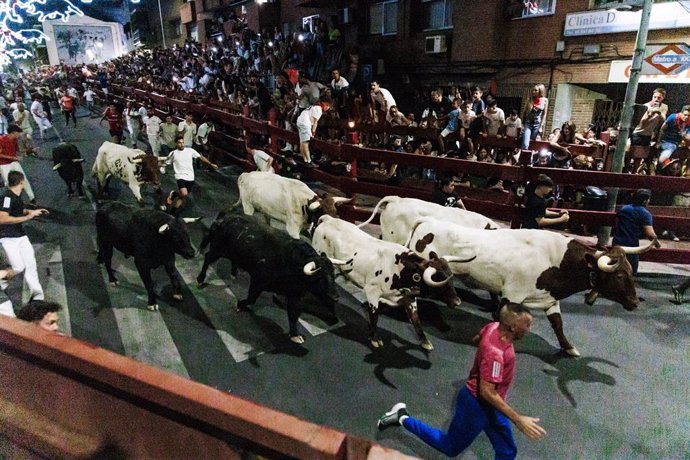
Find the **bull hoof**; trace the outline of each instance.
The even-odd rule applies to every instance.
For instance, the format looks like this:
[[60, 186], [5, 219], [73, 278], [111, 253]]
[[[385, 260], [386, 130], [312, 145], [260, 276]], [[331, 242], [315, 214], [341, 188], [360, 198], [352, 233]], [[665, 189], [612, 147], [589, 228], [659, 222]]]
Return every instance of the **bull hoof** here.
[[383, 347], [383, 340], [377, 337], [374, 337], [369, 339], [371, 344], [374, 348], [378, 348]]
[[449, 305], [449, 308], [454, 309], [460, 309], [462, 301], [459, 297], [458, 299], [453, 301], [451, 305]]
[[119, 284], [119, 282], [117, 281], [111, 281], [110, 284], [112, 287], [117, 287]]
[[295, 343], [298, 344], [302, 344], [304, 343], [304, 339], [303, 336], [299, 335], [294, 335], [296, 336], [290, 336], [290, 340]]
[[247, 306], [238, 304], [236, 308], [237, 312], [247, 312], [251, 310], [247, 307]]
[[427, 339], [425, 339], [421, 344], [422, 348], [428, 351], [432, 351], [434, 348], [431, 342]]
[[181, 301], [183, 298], [182, 294], [174, 294], [173, 297], [174, 300]]
[[565, 350], [566, 353], [571, 356], [576, 357], [580, 357], [581, 355], [579, 351], [574, 347]]
[[155, 305], [148, 305], [147, 307], [149, 311], [159, 311], [159, 307], [158, 304], [153, 304]]

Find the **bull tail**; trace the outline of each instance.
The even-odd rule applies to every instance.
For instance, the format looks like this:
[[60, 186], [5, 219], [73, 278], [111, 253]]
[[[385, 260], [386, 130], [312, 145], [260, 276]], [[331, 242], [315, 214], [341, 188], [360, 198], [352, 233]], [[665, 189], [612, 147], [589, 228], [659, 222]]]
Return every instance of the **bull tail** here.
[[356, 226], [358, 227], [362, 227], [368, 224], [372, 221], [379, 211], [379, 209], [385, 209], [385, 205], [390, 202], [394, 198], [398, 198], [396, 197], [388, 196], [390, 197], [385, 197], [381, 199], [373, 210], [371, 216], [365, 221]]
[[414, 249], [410, 248], [411, 241], [416, 229], [421, 223], [425, 222], [425, 219], [417, 219], [412, 226], [410, 233], [407, 237], [405, 241], [406, 241], [404, 245], [405, 247], [409, 248], [414, 251]]

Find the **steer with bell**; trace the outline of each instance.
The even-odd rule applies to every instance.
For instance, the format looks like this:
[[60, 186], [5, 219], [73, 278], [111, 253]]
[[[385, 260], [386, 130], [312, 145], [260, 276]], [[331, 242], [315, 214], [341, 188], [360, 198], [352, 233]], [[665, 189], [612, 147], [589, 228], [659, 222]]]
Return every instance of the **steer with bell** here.
[[106, 141], [100, 147], [92, 169], [92, 175], [97, 178], [98, 186], [98, 200], [106, 192], [110, 178], [114, 176], [128, 185], [139, 204], [143, 206], [143, 200], [141, 194], [141, 188], [144, 184], [151, 183], [156, 189], [160, 191], [160, 167], [166, 159], [150, 155], [139, 149], [131, 149], [125, 146]]
[[293, 238], [299, 239], [301, 230], [309, 230], [323, 213], [335, 217], [337, 213], [336, 206], [349, 201], [350, 199], [329, 196], [324, 193], [319, 195], [313, 191], [305, 184], [299, 180], [283, 177], [272, 173], [255, 171], [241, 174], [238, 180], [238, 185], [240, 198], [236, 205], [241, 203], [245, 214], [252, 215], [257, 211], [284, 223], [288, 234]]
[[586, 300], [591, 305], [599, 294], [608, 299], [619, 303], [628, 311], [635, 310], [639, 304], [630, 264], [624, 254], [640, 253], [651, 249], [655, 242], [645, 247], [630, 247], [614, 246], [606, 252], [596, 250], [573, 238], [558, 233], [541, 230], [520, 230], [502, 229], [491, 231], [472, 229], [433, 219], [423, 219], [416, 223], [407, 246], [423, 257], [433, 252], [453, 255], [457, 257], [477, 256], [472, 262], [464, 264], [450, 264], [453, 272], [470, 285], [483, 289], [526, 307], [545, 311], [562, 349], [571, 356], [580, 356], [579, 352], [567, 339], [564, 334], [559, 301], [578, 292], [589, 290]]
[[68, 189], [68, 196], [71, 197], [74, 195], [73, 184], [75, 185], [79, 196], [84, 196], [83, 185], [82, 187], [83, 177], [83, 173], [82, 162], [84, 161], [78, 149], [74, 144], [68, 143], [62, 143], [53, 149], [52, 153], [54, 165], [53, 170], [57, 171], [62, 180], [64, 181]]
[[[451, 296], [456, 296], [451, 281], [453, 277], [446, 260], [433, 252], [423, 259], [402, 245], [379, 240], [362, 231], [354, 224], [328, 216], [322, 216], [314, 232], [312, 242], [315, 249], [319, 252], [325, 253], [350, 281], [364, 290], [368, 302], [369, 322], [369, 339], [373, 347], [378, 348], [384, 344], [376, 331], [380, 304], [404, 308], [422, 346], [425, 350], [432, 350], [433, 346], [423, 332], [417, 309], [417, 298], [421, 293], [424, 285], [451, 291]], [[458, 257], [451, 260], [462, 262]]]
[[472, 228], [483, 229], [493, 229], [502, 228], [496, 222], [478, 213], [454, 207], [446, 207], [435, 203], [413, 198], [404, 198], [397, 196], [386, 196], [378, 202], [371, 215], [366, 221], [357, 226], [362, 227], [373, 220], [377, 212], [381, 209], [380, 218], [381, 239], [405, 245], [416, 221], [423, 218], [432, 218]]
[[304, 342], [304, 337], [299, 333], [297, 324], [302, 310], [300, 303], [305, 293], [310, 292], [323, 304], [329, 314], [335, 316], [334, 308], [339, 296], [335, 282], [333, 265], [327, 257], [318, 254], [307, 242], [297, 239], [286, 238], [284, 233], [258, 221], [252, 217], [232, 212], [218, 218], [212, 225], [209, 233], [200, 246], [202, 250], [210, 244], [202, 269], [197, 278], [198, 284], [203, 284], [206, 278], [208, 267], [220, 258], [228, 258], [232, 263], [232, 275], [236, 276], [238, 267], [245, 270], [251, 277], [247, 298], [238, 302], [237, 307], [238, 311], [247, 311], [264, 291], [286, 296], [290, 340], [300, 344]]
[[175, 265], [175, 254], [179, 254], [188, 259], [194, 258], [195, 252], [184, 224], [199, 220], [189, 218], [178, 220], [163, 212], [155, 210], [142, 210], [117, 202], [109, 202], [100, 207], [96, 214], [96, 224], [98, 251], [98, 263], [104, 263], [111, 283], [114, 287], [118, 283], [111, 265], [113, 248], [117, 249], [126, 256], [133, 256], [136, 267], [148, 294], [148, 309], [152, 311], [158, 310], [155, 288], [151, 275], [151, 270], [163, 265], [171, 281], [174, 300], [182, 300], [181, 279]]

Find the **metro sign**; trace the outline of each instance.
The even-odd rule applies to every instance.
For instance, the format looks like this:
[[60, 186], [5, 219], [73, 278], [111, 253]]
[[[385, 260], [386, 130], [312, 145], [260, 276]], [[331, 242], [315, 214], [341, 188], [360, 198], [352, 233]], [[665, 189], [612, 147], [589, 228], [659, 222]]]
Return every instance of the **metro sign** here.
[[668, 45], [650, 45], [647, 49], [647, 55], [644, 60], [642, 71], [643, 74], [663, 74], [667, 75], [680, 73], [690, 68], [690, 47], [685, 44], [670, 44]]

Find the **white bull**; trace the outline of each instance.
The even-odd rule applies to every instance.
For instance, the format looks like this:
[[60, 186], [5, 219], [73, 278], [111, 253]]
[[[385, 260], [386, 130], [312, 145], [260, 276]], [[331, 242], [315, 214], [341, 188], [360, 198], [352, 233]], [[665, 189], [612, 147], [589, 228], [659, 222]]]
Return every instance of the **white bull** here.
[[456, 295], [450, 282], [452, 276], [447, 261], [431, 253], [427, 259], [418, 256], [404, 246], [394, 243], [379, 240], [364, 232], [351, 223], [328, 216], [322, 216], [314, 232], [312, 244], [317, 252], [326, 254], [348, 279], [364, 290], [368, 302], [369, 320], [369, 339], [374, 348], [384, 345], [377, 333], [378, 308], [380, 303], [392, 306], [403, 306], [423, 348], [431, 351], [434, 347], [424, 334], [418, 316], [416, 299], [423, 287], [422, 282], [428, 286], [450, 290]]
[[407, 242], [415, 222], [420, 219], [429, 217], [471, 228], [486, 229], [496, 229], [501, 227], [496, 222], [478, 213], [454, 207], [445, 207], [435, 203], [413, 198], [402, 198], [398, 196], [387, 196], [379, 201], [368, 220], [358, 225], [361, 227], [371, 222], [378, 211], [381, 209], [380, 219], [381, 235], [384, 240], [403, 244]]
[[469, 228], [433, 219], [422, 219], [416, 223], [407, 245], [421, 256], [434, 252], [458, 257], [477, 256], [474, 260], [465, 264], [451, 264], [452, 271], [470, 284], [530, 308], [545, 311], [561, 347], [570, 355], [579, 356], [579, 352], [564, 336], [559, 300], [581, 291], [591, 290], [587, 297], [588, 303], [593, 303], [599, 293], [608, 299], [622, 304], [626, 310], [634, 310], [639, 303], [634, 284], [631, 267], [625, 257], [626, 253], [640, 253], [650, 249], [655, 242], [646, 247], [632, 248], [615, 246], [606, 253], [592, 249], [576, 239], [558, 233], [542, 230], [518, 230], [502, 229], [487, 231]]
[[324, 193], [319, 196], [300, 180], [282, 177], [273, 173], [256, 171], [240, 174], [238, 184], [240, 198], [237, 204], [241, 202], [245, 214], [252, 216], [256, 210], [285, 224], [287, 233], [293, 238], [299, 239], [301, 230], [306, 229], [317, 220], [320, 215], [325, 214], [335, 217], [337, 216], [336, 206], [351, 200], [345, 198], [331, 197]]
[[133, 149], [107, 141], [100, 147], [92, 169], [92, 175], [96, 177], [98, 182], [98, 191], [99, 197], [107, 187], [110, 176], [114, 176], [128, 185], [139, 203], [143, 203], [141, 195], [141, 186], [149, 182], [158, 188], [160, 184], [159, 162], [165, 161], [165, 158], [158, 158], [138, 149]]

